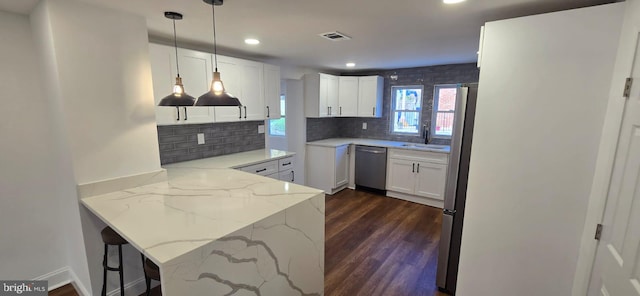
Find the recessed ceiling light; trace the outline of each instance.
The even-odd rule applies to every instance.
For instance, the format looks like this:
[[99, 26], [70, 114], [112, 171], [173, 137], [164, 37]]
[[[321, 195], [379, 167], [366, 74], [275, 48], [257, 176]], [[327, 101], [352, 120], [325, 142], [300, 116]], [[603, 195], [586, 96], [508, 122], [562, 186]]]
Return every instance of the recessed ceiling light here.
[[260, 41], [256, 39], [250, 38], [246, 39], [245, 38], [245, 43], [251, 45], [256, 45], [260, 43]]
[[350, 63], [346, 63], [346, 67], [352, 68], [356, 66], [356, 64], [352, 62], [348, 62]]
[[448, 4], [453, 4], [460, 3], [465, 1], [467, 0], [443, 0], [443, 3]]

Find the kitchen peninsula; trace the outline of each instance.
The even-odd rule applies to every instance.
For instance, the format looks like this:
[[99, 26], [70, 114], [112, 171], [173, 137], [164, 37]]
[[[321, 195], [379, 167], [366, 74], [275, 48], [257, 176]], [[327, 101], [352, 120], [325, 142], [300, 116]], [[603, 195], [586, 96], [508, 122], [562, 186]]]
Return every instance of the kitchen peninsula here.
[[230, 168], [253, 164], [267, 160], [278, 160], [292, 154], [276, 150], [261, 150], [167, 165], [168, 181], [81, 199], [84, 205], [161, 268], [162, 295], [225, 295], [242, 291], [265, 295], [323, 295], [324, 283], [324, 194], [318, 190], [252, 174]]

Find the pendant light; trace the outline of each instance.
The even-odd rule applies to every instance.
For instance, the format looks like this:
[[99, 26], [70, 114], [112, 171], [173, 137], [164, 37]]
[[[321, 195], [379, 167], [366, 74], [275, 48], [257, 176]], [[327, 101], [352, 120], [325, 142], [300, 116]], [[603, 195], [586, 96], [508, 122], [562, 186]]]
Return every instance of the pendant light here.
[[176, 30], [175, 21], [180, 20], [184, 17], [180, 13], [167, 11], [168, 12], [164, 12], [165, 17], [173, 21], [174, 43], [175, 52], [176, 56], [176, 63], [177, 73], [176, 82], [173, 88], [173, 93], [165, 97], [159, 102], [158, 106], [174, 106], [177, 108], [181, 106], [194, 106], [195, 98], [185, 93], [179, 71]]
[[195, 102], [195, 106], [242, 106], [239, 99], [227, 92], [226, 91], [222, 82], [220, 72], [218, 72], [217, 63], [217, 51], [216, 34], [215, 11], [215, 6], [223, 4], [223, 0], [202, 0], [206, 3], [212, 5], [213, 25], [213, 33], [214, 52], [215, 70], [213, 74], [213, 78], [211, 84], [210, 91], [200, 96]]

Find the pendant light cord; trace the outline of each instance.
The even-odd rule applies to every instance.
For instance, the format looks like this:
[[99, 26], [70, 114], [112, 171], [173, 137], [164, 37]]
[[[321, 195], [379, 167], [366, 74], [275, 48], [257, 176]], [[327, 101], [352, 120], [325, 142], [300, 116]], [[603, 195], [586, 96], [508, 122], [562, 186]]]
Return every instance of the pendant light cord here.
[[174, 46], [176, 58], [177, 76], [180, 77], [179, 72], [179, 63], [178, 58], [177, 41], [176, 32], [175, 19], [173, 19], [173, 23], [174, 41]]
[[216, 35], [216, 31], [215, 12], [215, 0], [214, 3], [211, 3], [212, 8], [213, 22], [213, 33], [214, 39], [213, 37], [214, 45], [214, 52], [215, 68], [215, 72], [219, 71], [218, 70], [217, 65], [217, 50]]

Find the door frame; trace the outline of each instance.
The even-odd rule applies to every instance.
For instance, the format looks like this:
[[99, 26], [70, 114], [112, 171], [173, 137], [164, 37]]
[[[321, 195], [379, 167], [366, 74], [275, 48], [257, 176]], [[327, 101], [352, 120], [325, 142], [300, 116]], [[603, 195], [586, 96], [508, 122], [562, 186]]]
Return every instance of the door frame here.
[[[589, 197], [587, 213], [583, 230], [572, 291], [572, 296], [583, 296], [587, 294], [599, 242], [594, 238], [597, 225], [602, 223], [611, 179], [620, 131], [627, 100], [623, 95], [623, 91], [626, 78], [631, 76], [637, 46], [640, 39], [640, 1], [626, 1], [625, 14], [621, 32], [619, 45], [614, 68], [605, 118], [601, 136], [593, 181]], [[640, 51], [636, 54], [640, 56]]]

